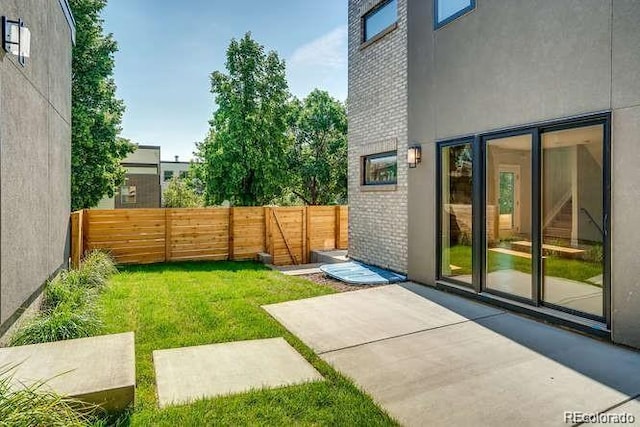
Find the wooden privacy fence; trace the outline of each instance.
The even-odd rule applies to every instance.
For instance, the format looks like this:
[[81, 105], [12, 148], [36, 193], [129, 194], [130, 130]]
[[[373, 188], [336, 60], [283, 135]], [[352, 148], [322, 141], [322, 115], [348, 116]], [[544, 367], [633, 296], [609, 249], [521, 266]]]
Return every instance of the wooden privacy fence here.
[[98, 249], [109, 251], [119, 264], [144, 264], [177, 261], [210, 260], [255, 260], [258, 253], [269, 253], [275, 265], [303, 264], [308, 262], [312, 250], [346, 249], [348, 245], [348, 206], [311, 206], [306, 207], [252, 207], [177, 209], [85, 210], [71, 213], [72, 235], [71, 253], [73, 265], [78, 265], [82, 257], [87, 251]]

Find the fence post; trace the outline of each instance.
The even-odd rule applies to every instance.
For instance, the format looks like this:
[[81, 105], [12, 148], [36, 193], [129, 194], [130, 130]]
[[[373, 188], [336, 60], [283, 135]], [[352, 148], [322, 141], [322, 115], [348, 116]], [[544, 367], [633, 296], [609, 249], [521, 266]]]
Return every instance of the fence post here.
[[234, 260], [235, 256], [234, 251], [234, 207], [229, 207], [228, 234], [228, 251], [229, 255], [228, 256], [229, 260]]
[[171, 259], [171, 214], [170, 209], [166, 208], [165, 209], [164, 223], [165, 227], [165, 256], [164, 262], [169, 262]]
[[307, 223], [308, 217], [308, 207], [304, 206], [302, 209], [302, 260], [302, 264], [308, 263], [309, 256], [308, 249], [309, 248], [308, 243], [308, 221]]
[[265, 233], [265, 252], [269, 254], [273, 257], [274, 256], [272, 244], [271, 219], [271, 207], [264, 207]]
[[90, 210], [85, 209], [80, 212], [82, 212], [81, 216], [81, 220], [80, 220], [82, 224], [81, 229], [82, 229], [81, 238], [79, 245], [80, 249], [79, 253], [80, 261], [88, 249], [90, 244], [89, 236], [90, 228]]
[[334, 225], [335, 229], [334, 228], [335, 249], [340, 249], [341, 233], [341, 207], [342, 206], [339, 205], [335, 206], [335, 221]]
[[82, 241], [81, 238], [81, 228], [82, 220], [80, 212], [73, 212], [71, 215], [71, 268], [78, 268], [80, 261], [80, 255], [81, 251], [80, 246]]

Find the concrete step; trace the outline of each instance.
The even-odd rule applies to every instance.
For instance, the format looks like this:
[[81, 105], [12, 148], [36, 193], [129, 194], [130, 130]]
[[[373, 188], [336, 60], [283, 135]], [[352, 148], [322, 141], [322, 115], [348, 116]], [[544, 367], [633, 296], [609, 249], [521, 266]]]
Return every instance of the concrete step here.
[[311, 263], [326, 264], [332, 264], [348, 262], [347, 250], [334, 250], [330, 251], [311, 251], [310, 261]]
[[273, 260], [273, 258], [271, 254], [261, 252], [257, 254], [257, 258], [259, 262], [265, 264], [269, 265], [272, 264]]
[[16, 366], [12, 371], [11, 386], [18, 388], [45, 381], [45, 387], [59, 394], [99, 406], [109, 411], [122, 411], [133, 403], [135, 394], [135, 361], [134, 332], [15, 347], [0, 348], [0, 366]]

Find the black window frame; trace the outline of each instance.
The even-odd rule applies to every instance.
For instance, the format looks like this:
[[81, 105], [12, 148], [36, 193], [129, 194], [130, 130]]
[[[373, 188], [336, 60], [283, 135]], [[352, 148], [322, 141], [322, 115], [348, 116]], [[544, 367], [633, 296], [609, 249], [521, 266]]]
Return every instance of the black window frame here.
[[[389, 151], [367, 155], [361, 156], [361, 186], [366, 187], [394, 186], [398, 185], [397, 184], [398, 178], [397, 170], [398, 166], [398, 151], [396, 150]], [[366, 175], [367, 160], [372, 159], [376, 159], [394, 156], [395, 155], [396, 159], [396, 171], [395, 180], [391, 181], [377, 182], [367, 183]]]
[[[163, 173], [163, 181], [166, 182], [171, 180], [174, 176], [175, 175], [173, 170], [165, 170]], [[169, 177], [166, 176], [169, 175]]]
[[[611, 327], [611, 295], [612, 291], [611, 274], [611, 137], [612, 115], [609, 111], [588, 114], [528, 124], [449, 139], [436, 141], [436, 200], [437, 206], [436, 225], [436, 284], [440, 288], [541, 318], [595, 335], [607, 337], [610, 332], [590, 325], [587, 321], [593, 321]], [[539, 264], [542, 256], [540, 231], [541, 223], [540, 205], [541, 183], [537, 171], [532, 176], [533, 197], [532, 202], [532, 232], [536, 240], [532, 249], [537, 260], [532, 267], [538, 284], [533, 291], [533, 301], [522, 301], [512, 295], [504, 298], [496, 292], [487, 290], [485, 275], [486, 271], [485, 259], [486, 217], [485, 180], [486, 142], [495, 138], [526, 133], [531, 133], [534, 137], [532, 151], [532, 170], [540, 168], [542, 135], [549, 132], [576, 128], [598, 124], [603, 125], [603, 184], [604, 232], [605, 236], [603, 244], [604, 253], [603, 316], [594, 315], [551, 304], [542, 300], [541, 292], [542, 268]], [[473, 139], [472, 147], [474, 164], [473, 191], [473, 237], [472, 286], [443, 275], [441, 263], [442, 255], [442, 166], [441, 161], [442, 149]], [[585, 323], [573, 321], [562, 316], [562, 312], [583, 319]], [[557, 314], [549, 313], [549, 309]]]
[[[380, 39], [397, 27], [398, 23], [398, 11], [397, 4], [398, 0], [382, 0], [361, 16], [361, 46], [365, 47]], [[377, 33], [368, 38], [367, 37], [367, 19], [387, 6], [394, 1], [396, 2], [396, 19], [389, 25]]]
[[440, 0], [434, 0], [434, 13], [433, 17], [434, 23], [434, 31], [456, 20], [462, 16], [475, 9], [477, 0], [471, 0], [471, 5], [464, 8], [447, 18], [441, 21], [438, 20], [439, 4]]

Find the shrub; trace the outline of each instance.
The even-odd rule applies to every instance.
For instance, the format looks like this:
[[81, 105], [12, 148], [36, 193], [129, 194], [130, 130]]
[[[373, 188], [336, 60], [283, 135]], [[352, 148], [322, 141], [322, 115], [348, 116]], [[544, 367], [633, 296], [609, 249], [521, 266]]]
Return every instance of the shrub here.
[[0, 367], [0, 426], [85, 426], [90, 424], [97, 414], [97, 408], [72, 399], [63, 397], [46, 389], [46, 381], [27, 386], [12, 386], [13, 380], [12, 372], [14, 367]]

